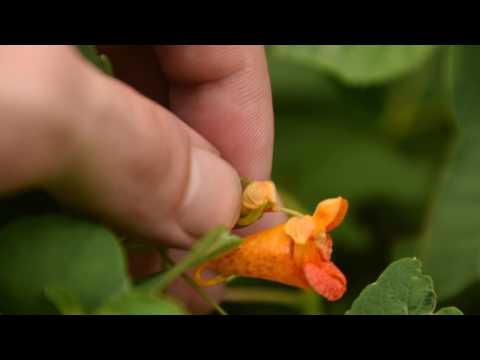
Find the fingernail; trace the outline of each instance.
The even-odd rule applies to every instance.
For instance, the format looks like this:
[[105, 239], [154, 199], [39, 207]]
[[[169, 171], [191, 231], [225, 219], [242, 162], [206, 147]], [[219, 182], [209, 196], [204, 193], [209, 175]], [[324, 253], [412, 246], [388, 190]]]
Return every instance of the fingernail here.
[[191, 155], [190, 172], [189, 180], [183, 202], [179, 208], [178, 219], [180, 226], [188, 233], [192, 235], [199, 236], [216, 226], [224, 225], [231, 229], [238, 219], [241, 206], [241, 185], [239, 176], [232, 166], [222, 159], [211, 152], [193, 146]]

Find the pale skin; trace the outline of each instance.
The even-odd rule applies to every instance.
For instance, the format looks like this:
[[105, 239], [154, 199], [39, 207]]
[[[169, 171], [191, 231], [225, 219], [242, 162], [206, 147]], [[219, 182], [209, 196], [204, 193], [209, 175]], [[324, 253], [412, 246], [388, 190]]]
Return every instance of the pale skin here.
[[[239, 218], [241, 194], [240, 175], [259, 180], [270, 179], [273, 148], [273, 114], [269, 75], [263, 46], [190, 46], [99, 46], [100, 50], [111, 57], [117, 79], [108, 77], [84, 60], [74, 48], [69, 46], [0, 46], [0, 195], [35, 188], [45, 189], [65, 204], [85, 212], [145, 241], [178, 249], [188, 249], [199, 236], [214, 226], [222, 224], [232, 228]], [[159, 257], [154, 253], [133, 253], [129, 256], [131, 272], [137, 278], [160, 269]], [[209, 309], [180, 281], [171, 291], [185, 300], [195, 312]], [[282, 219], [272, 217], [265, 220], [263, 226], [268, 226]], [[219, 289], [211, 288], [211, 292], [219, 296]]]

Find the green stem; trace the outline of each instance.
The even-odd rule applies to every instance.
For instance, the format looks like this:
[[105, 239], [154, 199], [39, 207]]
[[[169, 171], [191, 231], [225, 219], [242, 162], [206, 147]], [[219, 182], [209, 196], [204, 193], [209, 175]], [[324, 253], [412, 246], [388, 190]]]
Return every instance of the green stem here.
[[305, 215], [300, 212], [291, 209], [285, 208], [279, 208], [280, 211], [292, 216], [297, 216], [302, 217]]
[[232, 288], [227, 288], [225, 296], [225, 301], [233, 302], [256, 303], [272, 303], [298, 307], [302, 299], [301, 294], [297, 291], [293, 291], [278, 289], [273, 289], [261, 287], [230, 287]]
[[303, 314], [308, 315], [319, 315], [323, 313], [324, 313], [323, 308], [323, 302], [322, 298], [318, 296], [318, 295], [311, 291], [305, 291], [301, 298], [301, 310]]
[[[206, 291], [198, 286], [191, 278], [188, 274], [183, 273], [181, 276], [190, 286], [196, 290], [199, 295], [221, 315], [228, 315], [228, 313], [218, 304], [214, 301]], [[173, 261], [163, 250], [159, 251], [163, 261], [170, 267], [174, 265]]]
[[[184, 271], [184, 267], [178, 266], [172, 266], [168, 271], [162, 272], [154, 275], [150, 278], [137, 285], [137, 288], [142, 291], [153, 292], [159, 292], [164, 291], [165, 288], [178, 277], [182, 275]], [[159, 250], [161, 255], [162, 251]]]

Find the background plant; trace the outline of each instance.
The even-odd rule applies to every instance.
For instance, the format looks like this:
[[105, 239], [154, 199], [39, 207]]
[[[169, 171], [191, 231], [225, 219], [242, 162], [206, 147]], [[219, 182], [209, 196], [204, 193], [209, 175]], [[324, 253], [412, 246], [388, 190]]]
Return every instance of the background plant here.
[[[446, 306], [454, 304], [467, 313], [476, 313], [480, 308], [480, 227], [477, 217], [480, 194], [476, 160], [480, 160], [478, 146], [480, 107], [480, 47], [473, 46], [267, 46], [276, 117], [276, 137], [273, 178], [289, 207], [311, 212], [320, 199], [341, 195], [349, 199], [351, 210], [344, 224], [335, 233], [335, 258], [349, 279], [349, 291], [341, 301], [329, 304], [314, 294], [258, 280], [237, 278], [229, 282], [225, 301], [217, 312], [242, 313], [271, 313], [342, 314], [346, 313], [458, 314], [458, 310]], [[123, 238], [102, 224], [72, 215], [41, 191], [0, 197], [0, 312], [125, 313], [184, 313], [182, 306], [162, 294], [167, 283], [196, 263], [238, 244], [239, 240], [224, 229], [215, 229], [202, 240], [185, 262], [142, 284], [133, 284], [126, 273]], [[115, 67], [92, 46], [80, 46], [83, 55], [110, 75]], [[32, 264], [41, 271], [32, 277], [26, 264]], [[410, 298], [401, 292], [401, 288], [411, 288]]]

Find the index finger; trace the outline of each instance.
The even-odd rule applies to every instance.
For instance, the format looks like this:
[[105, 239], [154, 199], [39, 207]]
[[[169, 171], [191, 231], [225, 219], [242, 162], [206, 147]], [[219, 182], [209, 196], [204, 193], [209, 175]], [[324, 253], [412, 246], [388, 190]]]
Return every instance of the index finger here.
[[171, 110], [214, 145], [226, 160], [234, 166], [240, 175], [258, 180], [269, 179], [271, 174], [274, 135], [273, 112], [270, 82], [265, 54], [263, 46], [230, 46], [189, 45], [185, 46], [156, 46], [160, 64], [169, 84], [169, 106]]

